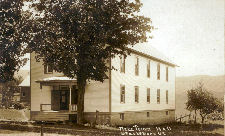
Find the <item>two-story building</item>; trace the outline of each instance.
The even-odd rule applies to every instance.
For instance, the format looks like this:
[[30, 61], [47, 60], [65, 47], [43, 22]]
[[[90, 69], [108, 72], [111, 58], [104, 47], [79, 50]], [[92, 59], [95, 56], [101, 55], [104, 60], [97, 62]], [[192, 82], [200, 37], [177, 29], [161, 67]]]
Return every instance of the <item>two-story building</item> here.
[[[118, 70], [109, 70], [109, 79], [106, 79], [103, 83], [96, 81], [92, 81], [87, 84], [84, 101], [84, 108], [85, 118], [87, 122], [107, 123], [113, 125], [145, 124], [157, 124], [175, 121], [175, 64], [173, 63], [150, 45], [139, 45], [128, 48], [132, 53], [126, 57], [118, 56], [110, 60], [109, 64]], [[65, 121], [70, 119], [70, 117], [76, 118], [77, 100], [77, 84], [76, 79], [71, 79], [66, 77], [61, 73], [57, 73], [47, 66], [43, 66], [41, 62], [36, 62], [35, 53], [30, 54], [31, 67], [30, 71], [31, 75], [31, 120]], [[96, 110], [98, 118], [96, 121]]]

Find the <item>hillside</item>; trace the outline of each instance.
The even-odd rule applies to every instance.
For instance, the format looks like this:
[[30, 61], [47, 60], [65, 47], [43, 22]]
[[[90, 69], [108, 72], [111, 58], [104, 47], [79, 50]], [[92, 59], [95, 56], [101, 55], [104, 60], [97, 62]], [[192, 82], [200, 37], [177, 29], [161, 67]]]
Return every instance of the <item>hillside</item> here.
[[181, 77], [177, 77], [176, 80], [176, 115], [180, 116], [181, 114], [183, 115], [189, 113], [186, 109], [185, 111], [185, 103], [187, 100], [187, 96], [186, 91], [195, 87], [197, 86], [200, 81], [204, 84], [204, 87], [208, 90], [216, 97], [220, 99], [223, 99], [224, 94], [225, 90], [225, 76], [211, 76], [203, 75], [199, 75], [197, 76]]

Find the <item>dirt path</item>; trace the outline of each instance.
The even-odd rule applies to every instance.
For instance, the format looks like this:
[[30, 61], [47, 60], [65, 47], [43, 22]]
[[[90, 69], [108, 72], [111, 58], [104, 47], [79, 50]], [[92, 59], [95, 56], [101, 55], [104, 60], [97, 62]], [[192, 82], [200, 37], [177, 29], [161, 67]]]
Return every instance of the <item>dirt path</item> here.
[[[30, 132], [23, 132], [19, 131], [5, 130], [0, 130], [0, 136], [40, 136], [40, 133]], [[44, 136], [75, 136], [73, 135], [68, 135], [70, 134], [65, 135], [61, 134], [53, 134], [45, 133]], [[80, 135], [75, 135], [78, 136]]]

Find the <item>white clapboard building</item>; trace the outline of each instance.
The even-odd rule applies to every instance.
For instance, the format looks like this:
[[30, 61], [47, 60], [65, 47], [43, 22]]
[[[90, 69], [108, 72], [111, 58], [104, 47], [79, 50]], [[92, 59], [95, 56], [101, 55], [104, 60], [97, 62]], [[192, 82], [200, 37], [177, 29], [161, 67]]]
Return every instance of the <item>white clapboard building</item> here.
[[[118, 56], [110, 60], [109, 64], [117, 69], [109, 71], [109, 79], [106, 79], [103, 83], [96, 81], [92, 81], [87, 84], [84, 101], [85, 120], [88, 122], [95, 122], [99, 124], [124, 125], [139, 124], [157, 124], [171, 122], [175, 120], [175, 69], [176, 65], [150, 45], [143, 45], [143, 44], [128, 48], [131, 52], [131, 54], [125, 58], [122, 56]], [[57, 73], [47, 66], [43, 66], [41, 62], [36, 62], [35, 53], [31, 53], [30, 57], [31, 65], [30, 71], [31, 81], [31, 120], [42, 121], [57, 121], [76, 120], [77, 111], [77, 102], [79, 101], [77, 98], [77, 84], [76, 79], [71, 79], [66, 77], [61, 73]]]

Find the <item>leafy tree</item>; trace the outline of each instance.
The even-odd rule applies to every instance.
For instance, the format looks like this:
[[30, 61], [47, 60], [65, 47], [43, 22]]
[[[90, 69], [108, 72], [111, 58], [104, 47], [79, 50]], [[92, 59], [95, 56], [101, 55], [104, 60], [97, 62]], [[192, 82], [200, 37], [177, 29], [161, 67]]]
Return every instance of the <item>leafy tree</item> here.
[[21, 76], [17, 76], [19, 77], [16, 77], [12, 80], [4, 83], [1, 91], [2, 97], [2, 103], [1, 103], [2, 105], [0, 106], [3, 106], [7, 108], [9, 108], [13, 102], [13, 97], [14, 93], [18, 92], [17, 93], [21, 90], [20, 89], [18, 85], [23, 81], [23, 77]]
[[202, 83], [198, 83], [200, 84], [195, 88], [187, 91], [188, 100], [186, 104], [186, 108], [191, 111], [193, 110], [198, 111], [201, 117], [202, 121], [203, 124], [206, 116], [216, 111], [222, 112], [221, 111], [221, 102], [209, 92], [204, 88]]
[[73, 78], [77, 78], [78, 90], [78, 124], [82, 124], [83, 120], [84, 102], [85, 86], [88, 80], [94, 80], [103, 82], [108, 77], [106, 73], [112, 68], [108, 64], [108, 60], [118, 55], [128, 55], [127, 46], [130, 45], [134, 45], [140, 42], [144, 42], [148, 39], [147, 32], [150, 33], [153, 28], [151, 25], [151, 19], [143, 16], [137, 15], [142, 5], [139, 0], [132, 2], [129, 0], [56, 0], [49, 0], [45, 1], [41, 0], [40, 3], [32, 4], [38, 12], [34, 13], [37, 15], [26, 22], [33, 21], [27, 25], [30, 29], [29, 33], [32, 33], [32, 40], [28, 41], [28, 48], [37, 54], [37, 60], [42, 59], [44, 63], [50, 65], [55, 70], [63, 73], [67, 76]]
[[1, 0], [0, 3], [0, 83], [4, 83], [13, 80], [14, 73], [22, 66], [26, 63], [26, 59], [21, 59], [20, 57], [24, 55], [22, 43], [26, 37], [24, 34], [26, 33], [26, 26], [25, 26], [23, 21], [21, 12], [22, 12], [23, 1], [21, 0]]

